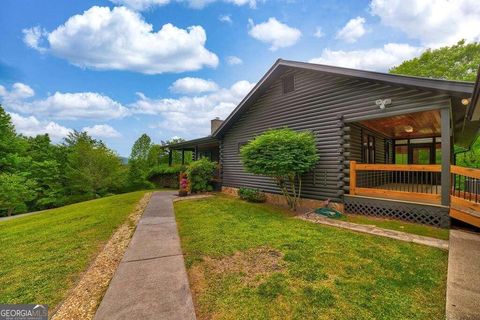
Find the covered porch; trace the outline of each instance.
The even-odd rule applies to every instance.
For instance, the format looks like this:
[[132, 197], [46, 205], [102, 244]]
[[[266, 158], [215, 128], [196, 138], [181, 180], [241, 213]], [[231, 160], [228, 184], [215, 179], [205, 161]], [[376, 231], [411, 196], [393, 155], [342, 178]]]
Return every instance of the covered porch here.
[[477, 137], [480, 122], [467, 119], [467, 106], [459, 100], [452, 108], [436, 109], [375, 119], [366, 119], [348, 123], [350, 154], [348, 165], [348, 192], [345, 196], [345, 204], [349, 211], [371, 211], [384, 215], [390, 215], [417, 222], [443, 226], [448, 225], [448, 217], [452, 217], [480, 227], [480, 170], [463, 168], [456, 165], [456, 152], [468, 149]]
[[[215, 191], [221, 189], [221, 175], [220, 152], [220, 141], [210, 136], [201, 138], [172, 144], [168, 146], [169, 154], [169, 166], [178, 165], [185, 165], [191, 162], [204, 158], [217, 163], [217, 169], [215, 170], [213, 182]], [[175, 152], [179, 153], [181, 157], [174, 157]]]

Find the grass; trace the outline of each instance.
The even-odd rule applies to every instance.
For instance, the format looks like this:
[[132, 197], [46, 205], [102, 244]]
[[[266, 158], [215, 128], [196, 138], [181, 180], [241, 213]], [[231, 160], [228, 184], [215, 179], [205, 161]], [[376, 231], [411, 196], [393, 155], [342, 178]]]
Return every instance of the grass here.
[[359, 215], [345, 215], [341, 220], [360, 224], [373, 225], [382, 228], [405, 232], [423, 236], [431, 237], [445, 240], [449, 240], [449, 229], [444, 229], [425, 225], [406, 222], [395, 220], [370, 217]]
[[65, 297], [68, 291], [75, 283], [113, 233], [126, 219], [145, 192], [141, 191], [102, 198], [44, 211], [37, 214], [0, 222], [0, 242], [2, 246], [0, 253], [0, 303], [37, 303], [48, 304], [52, 310]]
[[176, 216], [197, 312], [198, 319], [444, 319], [447, 261], [447, 252], [434, 248], [363, 234], [302, 221], [277, 208], [264, 204], [253, 204], [225, 196], [218, 196], [201, 200], [183, 201], [175, 203]]

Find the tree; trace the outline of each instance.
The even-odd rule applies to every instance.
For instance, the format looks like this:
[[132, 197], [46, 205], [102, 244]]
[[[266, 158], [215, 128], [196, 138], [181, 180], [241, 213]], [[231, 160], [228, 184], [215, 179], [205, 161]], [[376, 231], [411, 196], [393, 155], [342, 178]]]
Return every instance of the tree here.
[[66, 176], [67, 184], [72, 195], [81, 195], [85, 198], [93, 198], [122, 190], [124, 186], [124, 170], [119, 156], [113, 151], [107, 148], [103, 142], [92, 139], [86, 133], [82, 133], [73, 140], [67, 158], [67, 163]]
[[461, 40], [456, 45], [443, 47], [434, 50], [428, 49], [418, 57], [405, 61], [398, 66], [390, 69], [390, 73], [425, 77], [441, 79], [475, 81], [478, 68], [480, 64], [480, 43], [472, 43], [466, 44], [465, 40]]
[[35, 183], [18, 174], [2, 173], [0, 176], [0, 209], [6, 211], [8, 216], [10, 216], [17, 210], [21, 210], [26, 207], [26, 203], [34, 199], [35, 195]]
[[295, 211], [301, 194], [302, 180], [302, 175], [311, 170], [320, 157], [316, 154], [315, 137], [311, 132], [297, 132], [287, 128], [270, 130], [260, 135], [241, 148], [241, 156], [244, 167], [250, 173], [272, 177], [280, 189], [286, 200], [289, 207]]
[[25, 140], [20, 137], [16, 134], [10, 115], [0, 106], [0, 171], [7, 172], [13, 172], [19, 167], [24, 166], [24, 159], [21, 155], [24, 151], [26, 146]]
[[147, 181], [147, 174], [150, 168], [149, 163], [149, 156], [152, 145], [151, 138], [146, 134], [142, 134], [135, 142], [132, 149], [128, 164], [129, 169], [128, 176], [128, 182], [131, 189], [149, 188], [152, 186], [150, 182]]

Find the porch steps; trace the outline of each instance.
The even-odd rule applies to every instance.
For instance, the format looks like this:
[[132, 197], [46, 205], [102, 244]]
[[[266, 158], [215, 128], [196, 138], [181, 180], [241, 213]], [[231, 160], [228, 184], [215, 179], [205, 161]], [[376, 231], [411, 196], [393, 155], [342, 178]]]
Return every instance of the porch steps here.
[[454, 218], [477, 227], [480, 227], [480, 212], [468, 208], [452, 205], [450, 208], [450, 217]]

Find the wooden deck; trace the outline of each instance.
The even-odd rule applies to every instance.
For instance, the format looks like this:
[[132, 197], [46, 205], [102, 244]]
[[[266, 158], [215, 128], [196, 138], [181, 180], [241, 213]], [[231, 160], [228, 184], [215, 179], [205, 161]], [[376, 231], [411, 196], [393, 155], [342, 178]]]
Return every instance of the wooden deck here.
[[[361, 164], [350, 161], [350, 195], [357, 195], [361, 196], [438, 205], [442, 204], [441, 169], [441, 165], [405, 165], [383, 164]], [[476, 226], [480, 228], [480, 170], [451, 165], [450, 169], [451, 181], [451, 189], [449, 194], [450, 212], [451, 217]]]

